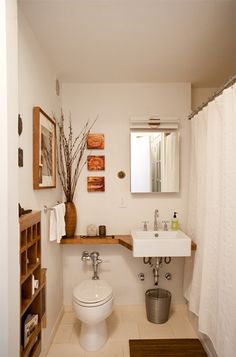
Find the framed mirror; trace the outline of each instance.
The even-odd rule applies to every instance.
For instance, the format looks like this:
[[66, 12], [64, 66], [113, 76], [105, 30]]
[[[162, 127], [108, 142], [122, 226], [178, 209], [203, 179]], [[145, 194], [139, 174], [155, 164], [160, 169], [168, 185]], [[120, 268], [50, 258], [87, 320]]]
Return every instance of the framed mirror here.
[[164, 192], [179, 192], [179, 160], [180, 156], [179, 149], [179, 134], [178, 130], [131, 130], [130, 137], [131, 172], [131, 193], [141, 193]]

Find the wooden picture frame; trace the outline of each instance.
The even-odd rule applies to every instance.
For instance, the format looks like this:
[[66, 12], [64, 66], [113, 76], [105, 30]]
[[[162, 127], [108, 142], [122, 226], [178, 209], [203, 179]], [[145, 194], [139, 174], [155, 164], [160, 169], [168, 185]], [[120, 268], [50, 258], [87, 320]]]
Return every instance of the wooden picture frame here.
[[97, 149], [99, 150], [104, 149], [104, 134], [98, 133], [89, 133], [87, 139], [87, 149]]
[[33, 189], [56, 188], [56, 125], [55, 121], [48, 116], [40, 107], [34, 107], [33, 110]]
[[105, 156], [103, 155], [88, 155], [87, 158], [87, 167], [88, 171], [104, 171], [105, 169]]

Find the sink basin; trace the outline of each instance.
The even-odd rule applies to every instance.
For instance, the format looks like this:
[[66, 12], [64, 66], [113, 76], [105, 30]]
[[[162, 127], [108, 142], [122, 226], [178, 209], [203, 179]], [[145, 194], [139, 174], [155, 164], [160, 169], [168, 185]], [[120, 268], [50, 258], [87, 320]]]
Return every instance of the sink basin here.
[[136, 257], [182, 257], [191, 255], [191, 240], [185, 233], [180, 230], [174, 231], [146, 231], [132, 230], [131, 233], [133, 240], [133, 256]]

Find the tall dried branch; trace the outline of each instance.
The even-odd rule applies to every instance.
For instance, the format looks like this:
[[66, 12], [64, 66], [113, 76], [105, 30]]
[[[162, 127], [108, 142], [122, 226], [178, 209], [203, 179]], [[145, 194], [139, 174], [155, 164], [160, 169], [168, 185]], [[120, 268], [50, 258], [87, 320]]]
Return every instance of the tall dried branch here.
[[66, 134], [65, 126], [65, 122], [64, 117], [62, 112], [59, 120], [54, 118], [56, 122], [58, 131], [57, 140], [57, 167], [58, 173], [67, 202], [72, 202], [79, 177], [86, 162], [84, 155], [86, 147], [88, 134], [89, 134], [91, 129], [98, 117], [97, 116], [91, 125], [88, 120], [83, 127], [79, 134], [74, 138], [71, 120], [71, 118], [69, 119], [68, 134]]

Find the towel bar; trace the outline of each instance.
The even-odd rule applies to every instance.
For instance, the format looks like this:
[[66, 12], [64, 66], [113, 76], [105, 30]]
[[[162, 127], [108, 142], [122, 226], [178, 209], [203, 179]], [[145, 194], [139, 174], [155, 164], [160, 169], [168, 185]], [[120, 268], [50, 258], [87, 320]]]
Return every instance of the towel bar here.
[[[53, 207], [49, 207], [46, 205], [44, 205], [43, 208], [44, 213], [48, 213], [46, 212], [53, 210]], [[58, 200], [56, 204], [60, 204], [60, 203]]]

